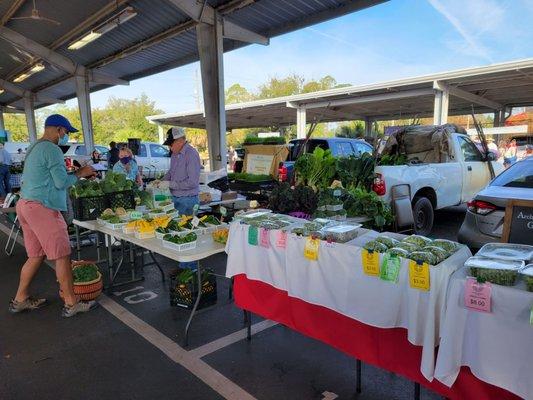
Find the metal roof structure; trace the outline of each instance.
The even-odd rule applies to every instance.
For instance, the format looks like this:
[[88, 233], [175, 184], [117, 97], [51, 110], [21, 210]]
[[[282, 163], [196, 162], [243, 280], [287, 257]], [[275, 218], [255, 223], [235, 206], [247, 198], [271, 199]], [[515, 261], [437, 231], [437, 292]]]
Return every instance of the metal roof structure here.
[[[153, 0], [4, 0], [0, 1], [0, 88], [5, 89], [0, 95], [0, 107], [7, 111], [23, 111], [24, 97], [31, 93], [33, 97], [33, 109], [76, 97], [75, 75], [89, 70], [89, 90], [93, 91], [119, 84], [184, 65], [199, 60], [196, 25], [206, 22], [211, 23], [214, 18], [222, 18], [224, 29], [223, 50], [228, 51], [253, 43], [268, 44], [269, 38], [381, 3], [387, 0]], [[77, 50], [69, 50], [69, 45], [103, 24], [128, 7], [132, 7], [136, 15], [103, 34], [96, 40]], [[19, 83], [13, 83], [13, 78], [40, 62], [45, 68]], [[59, 21], [60, 25], [40, 19], [18, 19], [31, 15], [35, 4], [40, 16]]]
[[[435, 99], [438, 94], [444, 92], [449, 95], [447, 115], [461, 115], [470, 114], [474, 105], [475, 113], [486, 113], [505, 110], [514, 106], [533, 105], [533, 58], [479, 67], [470, 68], [366, 85], [345, 87], [298, 95], [226, 105], [226, 121], [227, 129], [291, 125], [296, 123], [297, 109], [305, 109], [308, 122], [327, 122], [351, 120], [388, 120], [417, 117], [432, 117], [435, 113]], [[148, 117], [154, 123], [186, 127], [205, 128], [205, 119], [202, 109], [189, 112], [166, 114]], [[441, 123], [446, 121], [435, 121]]]

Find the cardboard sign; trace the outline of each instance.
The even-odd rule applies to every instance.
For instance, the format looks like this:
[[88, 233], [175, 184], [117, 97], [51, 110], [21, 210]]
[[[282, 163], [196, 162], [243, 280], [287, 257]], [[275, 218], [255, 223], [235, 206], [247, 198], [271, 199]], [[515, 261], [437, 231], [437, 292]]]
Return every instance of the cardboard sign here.
[[370, 251], [366, 249], [362, 249], [361, 255], [362, 261], [363, 272], [368, 275], [373, 276], [379, 276], [380, 272], [379, 263], [379, 253], [374, 251]]
[[478, 311], [490, 313], [491, 311], [491, 296], [492, 286], [489, 282], [483, 283], [478, 283], [475, 278], [469, 277], [466, 281], [465, 285], [464, 298], [464, 306], [475, 311]]
[[270, 248], [270, 231], [264, 228], [260, 228], [260, 245], [261, 247]]
[[277, 247], [285, 249], [287, 244], [287, 232], [285, 231], [283, 231], [279, 230], [277, 236], [276, 245]]
[[399, 275], [400, 267], [401, 266], [399, 257], [395, 256], [396, 255], [385, 254], [380, 270], [380, 278], [383, 280], [395, 283], [397, 283]]
[[247, 161], [246, 172], [252, 174], [270, 175], [271, 166], [275, 155], [255, 154], [251, 154], [247, 156]]
[[409, 265], [409, 275], [410, 287], [415, 289], [427, 291], [430, 289], [430, 273], [429, 266], [426, 262], [422, 263], [416, 261], [410, 260]]
[[258, 244], [258, 228], [254, 226], [249, 226], [248, 235], [248, 243], [251, 245], [257, 246]]
[[533, 245], [533, 201], [527, 200], [509, 200], [506, 207], [502, 238], [502, 242], [515, 243], [522, 244]]
[[319, 252], [320, 241], [319, 239], [315, 239], [311, 237], [307, 237], [306, 240], [304, 250], [304, 257], [308, 259], [313, 261], [317, 261]]

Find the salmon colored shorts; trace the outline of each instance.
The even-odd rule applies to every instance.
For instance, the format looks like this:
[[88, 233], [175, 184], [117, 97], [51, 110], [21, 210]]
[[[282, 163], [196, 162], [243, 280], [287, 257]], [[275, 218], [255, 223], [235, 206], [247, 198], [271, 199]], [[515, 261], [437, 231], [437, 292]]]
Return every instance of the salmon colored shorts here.
[[60, 211], [51, 209], [36, 201], [20, 199], [16, 205], [16, 209], [19, 221], [22, 228], [25, 247], [28, 257], [32, 258], [45, 256], [50, 260], [56, 260], [71, 254], [71, 247], [66, 223]]

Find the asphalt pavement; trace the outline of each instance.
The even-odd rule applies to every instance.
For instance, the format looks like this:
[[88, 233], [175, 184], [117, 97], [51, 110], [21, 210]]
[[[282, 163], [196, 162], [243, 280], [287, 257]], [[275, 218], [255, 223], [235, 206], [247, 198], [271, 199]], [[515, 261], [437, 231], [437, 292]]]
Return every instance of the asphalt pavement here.
[[[159, 270], [147, 266], [142, 273], [145, 280], [116, 288], [101, 299], [101, 307], [87, 314], [66, 320], [60, 317], [61, 303], [57, 296], [57, 286], [52, 268], [44, 265], [35, 280], [34, 293], [51, 299], [51, 305], [41, 310], [14, 316], [7, 313], [7, 304], [16, 289], [19, 270], [25, 258], [24, 248], [18, 244], [12, 257], [0, 254], [0, 400], [65, 399], [103, 400], [140, 399], [253, 399], [268, 400], [291, 399], [353, 399], [355, 394], [355, 360], [331, 347], [279, 325], [253, 317], [254, 326], [257, 331], [250, 342], [246, 341], [242, 313], [229, 298], [229, 280], [218, 277], [218, 300], [216, 305], [200, 312], [192, 322], [189, 347], [183, 347], [184, 331], [189, 311], [169, 306], [168, 282], [162, 282]], [[362, 374], [363, 392], [355, 398], [362, 400], [379, 399], [400, 400], [413, 398], [413, 383], [404, 378], [364, 363]], [[464, 209], [450, 209], [436, 212], [433, 236], [454, 239], [464, 216]], [[205, 264], [221, 275], [225, 272], [226, 255], [218, 255], [207, 260]], [[166, 275], [176, 265], [169, 260], [158, 257]], [[441, 399], [438, 395], [422, 388], [422, 400]], [[83, 258], [94, 258], [94, 249], [90, 245], [83, 248]], [[7, 236], [0, 232], [0, 244], [2, 249]]]

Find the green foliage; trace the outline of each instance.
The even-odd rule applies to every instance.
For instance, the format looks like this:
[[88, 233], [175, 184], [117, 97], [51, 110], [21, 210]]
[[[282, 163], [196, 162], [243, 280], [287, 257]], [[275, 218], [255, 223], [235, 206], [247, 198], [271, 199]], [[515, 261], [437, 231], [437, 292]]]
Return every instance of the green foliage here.
[[375, 158], [368, 153], [364, 153], [359, 157], [352, 156], [339, 158], [336, 161], [337, 176], [342, 183], [344, 187], [348, 189], [359, 188], [370, 190], [374, 178]]
[[406, 155], [400, 155], [398, 154], [392, 155], [384, 154], [378, 161], [378, 165], [385, 166], [404, 165], [406, 164], [408, 160]]
[[339, 137], [348, 138], [363, 138], [365, 135], [365, 126], [363, 121], [349, 121], [351, 122], [344, 123], [337, 128], [335, 132], [335, 136]]
[[240, 103], [250, 101], [253, 99], [253, 95], [245, 88], [239, 84], [235, 83], [225, 91], [226, 104]]
[[98, 267], [94, 264], [87, 264], [85, 265], [81, 265], [74, 268], [72, 272], [73, 276], [74, 283], [79, 283], [90, 282], [98, 278]]
[[285, 138], [283, 137], [268, 137], [262, 138], [251, 135], [249, 135], [243, 140], [243, 145], [265, 144], [272, 144], [276, 145], [281, 144], [285, 144], [286, 142]]
[[295, 210], [296, 208], [296, 204], [294, 200], [294, 192], [289, 183], [286, 182], [282, 182], [273, 189], [270, 194], [269, 203], [269, 208], [276, 212], [282, 213], [286, 214]]
[[104, 193], [111, 193], [123, 191], [128, 190], [133, 190], [133, 182], [127, 179], [125, 175], [120, 173], [115, 173], [111, 171], [108, 171], [103, 181], [100, 182], [100, 185]]
[[331, 183], [335, 175], [335, 158], [331, 155], [331, 151], [316, 147], [313, 153], [305, 153], [296, 160], [294, 167], [296, 174], [297, 183], [311, 187], [315, 191], [328, 187]]
[[229, 173], [228, 175], [228, 179], [230, 180], [245, 181], [243, 182], [255, 183], [260, 182], [271, 181], [272, 177], [269, 175], [260, 174], [240, 173]]
[[344, 208], [346, 209], [348, 217], [366, 216], [372, 219], [367, 225], [369, 228], [376, 229], [381, 231], [387, 226], [391, 225], [393, 221], [393, 216], [391, 207], [380, 198], [375, 192], [366, 190], [361, 188], [356, 188], [349, 190], [350, 197], [344, 202]]
[[293, 198], [296, 205], [295, 211], [299, 211], [311, 215], [315, 212], [318, 202], [318, 196], [310, 187], [306, 186], [299, 185], [294, 188]]
[[93, 180], [80, 179], [71, 187], [70, 192], [71, 196], [77, 198], [89, 197], [102, 196], [103, 192], [98, 182]]

